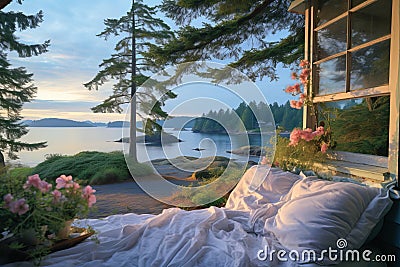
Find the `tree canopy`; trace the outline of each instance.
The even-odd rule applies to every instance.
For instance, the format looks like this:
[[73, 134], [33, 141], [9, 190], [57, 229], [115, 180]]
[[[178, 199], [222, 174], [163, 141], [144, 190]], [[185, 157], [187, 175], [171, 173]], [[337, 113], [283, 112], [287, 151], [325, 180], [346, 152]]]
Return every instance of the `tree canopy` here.
[[[168, 25], [164, 23], [161, 19], [155, 17], [157, 11], [157, 7], [150, 7], [144, 4], [140, 0], [133, 3], [129, 12], [120, 18], [116, 19], [105, 19], [104, 23], [105, 27], [104, 31], [97, 35], [107, 40], [111, 37], [115, 37], [119, 38], [114, 48], [115, 52], [111, 57], [106, 59], [99, 65], [100, 70], [92, 80], [83, 85], [90, 90], [98, 90], [98, 88], [108, 82], [114, 82], [112, 94], [100, 104], [91, 109], [95, 112], [117, 112], [121, 113], [123, 109], [122, 105], [130, 103], [131, 95], [131, 86], [133, 82], [138, 87], [148, 79], [150, 75], [162, 69], [152, 58], [145, 56], [150, 45], [159, 45], [164, 43], [173, 36]], [[147, 98], [152, 96], [141, 94], [137, 94], [138, 104], [144, 103]], [[135, 17], [135, 26], [133, 29], [133, 17]]]
[[[22, 118], [20, 114], [24, 103], [31, 101], [35, 94], [37, 89], [33, 84], [32, 74], [27, 72], [24, 67], [13, 67], [8, 60], [7, 51], [16, 51], [20, 57], [29, 57], [38, 55], [47, 51], [49, 45], [49, 41], [39, 44], [28, 44], [21, 42], [15, 34], [16, 31], [37, 28], [43, 19], [43, 15], [41, 11], [33, 15], [26, 15], [21, 12], [4, 12], [0, 10], [0, 108], [0, 165], [4, 165], [4, 157], [3, 152], [7, 151], [7, 154], [10, 159], [14, 159], [18, 158], [16, 152], [23, 150], [32, 150], [47, 146], [45, 142], [37, 143], [27, 143], [18, 140], [29, 131], [19, 122]], [[9, 3], [2, 1], [1, 6], [5, 6]], [[21, 4], [22, 0], [17, 2]]]
[[[236, 68], [245, 73], [252, 79], [267, 77], [277, 79], [276, 68], [278, 63], [289, 64], [303, 57], [304, 52], [304, 17], [296, 14], [289, 13], [288, 8], [291, 2], [290, 0], [241, 1], [236, 0], [164, 0], [161, 6], [167, 17], [173, 19], [180, 27], [175, 38], [162, 47], [152, 45], [149, 53], [160, 64], [168, 63], [173, 64], [191, 61], [210, 60], [230, 60], [230, 66]], [[270, 39], [273, 34], [284, 37], [277, 41]], [[197, 26], [199, 19], [204, 21], [201, 26]]]
[[[110, 58], [106, 59], [99, 65], [100, 70], [96, 76], [84, 86], [90, 90], [97, 89], [109, 81], [115, 81], [112, 94], [100, 104], [91, 109], [95, 112], [123, 112], [123, 105], [130, 104], [130, 142], [129, 155], [136, 162], [136, 117], [137, 105], [143, 109], [149, 109], [147, 115], [151, 115], [154, 119], [148, 119], [144, 126], [144, 130], [149, 133], [153, 133], [153, 128], [160, 129], [160, 126], [156, 122], [157, 119], [165, 118], [168, 114], [161, 109], [166, 99], [176, 97], [172, 92], [165, 92], [165, 96], [159, 99], [155, 99], [155, 95], [151, 92], [137, 91], [136, 88], [148, 80], [151, 75], [158, 71], [162, 70], [162, 65], [157, 64], [152, 58], [147, 56], [147, 52], [150, 46], [163, 44], [169, 39], [173, 37], [173, 33], [170, 30], [169, 26], [160, 19], [156, 17], [157, 7], [150, 7], [144, 4], [142, 0], [132, 1], [131, 8], [127, 14], [118, 19], [105, 19], [104, 23], [106, 27], [98, 36], [106, 40], [111, 36], [119, 38], [114, 48], [115, 52]], [[154, 103], [153, 107], [148, 108], [148, 103]]]

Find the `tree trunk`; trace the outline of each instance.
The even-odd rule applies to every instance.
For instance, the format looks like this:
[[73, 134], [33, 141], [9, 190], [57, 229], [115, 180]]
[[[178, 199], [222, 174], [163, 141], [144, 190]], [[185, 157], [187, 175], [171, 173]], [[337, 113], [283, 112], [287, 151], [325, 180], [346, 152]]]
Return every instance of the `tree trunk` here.
[[0, 10], [7, 6], [7, 5], [11, 3], [12, 0], [0, 0]]
[[3, 154], [0, 150], [0, 172], [1, 174], [2, 170], [5, 166], [5, 159]]
[[135, 3], [134, 0], [132, 2], [132, 52], [131, 65], [132, 69], [131, 84], [131, 98], [130, 121], [130, 128], [129, 149], [129, 156], [133, 161], [137, 161], [136, 138], [136, 51], [135, 28], [135, 12], [134, 5]]

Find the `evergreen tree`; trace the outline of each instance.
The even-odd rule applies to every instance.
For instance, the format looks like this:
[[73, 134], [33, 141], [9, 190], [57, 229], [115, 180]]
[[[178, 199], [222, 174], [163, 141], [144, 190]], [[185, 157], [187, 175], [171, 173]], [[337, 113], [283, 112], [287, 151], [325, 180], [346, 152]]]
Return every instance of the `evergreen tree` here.
[[[95, 77], [89, 82], [83, 85], [90, 90], [97, 89], [109, 80], [116, 81], [113, 87], [113, 93], [105, 100], [101, 104], [91, 109], [95, 112], [116, 112], [121, 113], [123, 110], [121, 106], [125, 104], [131, 103], [130, 124], [130, 145], [129, 154], [132, 159], [136, 161], [136, 105], [139, 104], [139, 108], [145, 109], [146, 103], [154, 102], [151, 92], [142, 93], [136, 92], [136, 88], [145, 82], [150, 74], [158, 71], [162, 69], [162, 65], [156, 64], [152, 58], [147, 55], [149, 47], [163, 44], [165, 41], [173, 37], [173, 34], [168, 26], [160, 19], [155, 17], [157, 11], [156, 7], [150, 7], [144, 4], [142, 0], [133, 1], [130, 11], [125, 15], [118, 19], [105, 19], [105, 30], [98, 35], [106, 40], [111, 36], [117, 36], [121, 38], [114, 47], [115, 53], [110, 58], [103, 60], [99, 67], [102, 68]], [[166, 99], [176, 97], [172, 92], [166, 92], [166, 97], [156, 101], [155, 107], [150, 107], [149, 113], [154, 119], [149, 120], [144, 123], [146, 131], [151, 132], [154, 127], [160, 129], [159, 125], [155, 123], [156, 120], [166, 118], [167, 114], [161, 108]]]
[[[15, 35], [15, 31], [37, 28], [43, 19], [43, 15], [41, 11], [34, 15], [26, 15], [20, 12], [4, 12], [0, 10], [0, 108], [0, 167], [5, 167], [3, 152], [7, 152], [7, 156], [11, 159], [17, 159], [18, 157], [16, 153], [22, 150], [27, 150], [29, 151], [41, 148], [46, 146], [46, 142], [36, 143], [28, 143], [18, 140], [24, 135], [28, 133], [26, 127], [19, 122], [22, 118], [20, 114], [24, 103], [31, 101], [35, 94], [37, 89], [33, 84], [32, 74], [28, 73], [24, 67], [13, 68], [8, 60], [6, 51], [16, 51], [20, 57], [29, 57], [38, 55], [47, 51], [49, 41], [39, 44], [30, 45], [19, 41]], [[7, 5], [10, 1], [2, 1], [0, 4], [0, 9]], [[17, 2], [21, 4], [22, 0]]]
[[[287, 11], [292, 0], [265, 0], [261, 1], [225, 0], [210, 1], [206, 0], [163, 0], [162, 10], [181, 27], [176, 38], [163, 47], [152, 46], [151, 50], [152, 54], [160, 64], [167, 62], [175, 64], [183, 62], [215, 59], [224, 60], [228, 59], [232, 61], [229, 65], [240, 70], [245, 73], [252, 79], [267, 77], [273, 79], [277, 78], [275, 71], [278, 62], [289, 64], [303, 57], [304, 45], [304, 17]], [[284, 32], [288, 35], [279, 41], [268, 41], [267, 36], [279, 31]], [[201, 27], [192, 26], [192, 21], [200, 18], [209, 23], [203, 23]]]

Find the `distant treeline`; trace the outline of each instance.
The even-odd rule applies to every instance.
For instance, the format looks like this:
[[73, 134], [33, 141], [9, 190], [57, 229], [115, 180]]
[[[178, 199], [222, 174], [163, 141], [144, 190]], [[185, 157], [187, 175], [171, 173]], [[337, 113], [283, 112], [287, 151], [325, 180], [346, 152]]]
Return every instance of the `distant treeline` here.
[[[192, 128], [192, 132], [211, 133], [241, 132], [246, 131], [258, 131], [262, 123], [271, 123], [272, 119], [268, 111], [268, 104], [261, 102], [257, 103], [253, 101], [247, 105], [244, 101], [235, 109], [229, 109], [225, 110], [221, 109], [218, 111], [210, 111], [195, 120], [195, 124]], [[280, 105], [276, 102], [269, 106], [275, 119], [275, 125], [283, 128], [286, 130], [291, 130], [295, 127], [301, 126], [302, 118], [302, 111], [290, 107], [289, 101], [282, 105]]]

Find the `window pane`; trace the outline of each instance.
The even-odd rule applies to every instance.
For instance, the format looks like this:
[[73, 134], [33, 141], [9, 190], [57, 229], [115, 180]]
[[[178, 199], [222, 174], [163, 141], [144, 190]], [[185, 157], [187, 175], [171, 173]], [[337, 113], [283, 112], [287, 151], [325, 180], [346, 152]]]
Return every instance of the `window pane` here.
[[352, 14], [351, 21], [352, 19], [352, 47], [353, 47], [389, 34], [391, 30], [391, 1], [384, 0], [386, 1], [379, 1], [364, 8]]
[[388, 84], [389, 76], [390, 48], [390, 40], [385, 41], [352, 53], [351, 70], [351, 90], [355, 90], [365, 88], [369, 88], [378, 86]]
[[389, 139], [388, 130], [389, 126], [390, 96], [382, 96], [376, 97], [360, 98], [342, 101], [322, 103], [318, 105], [318, 122], [324, 121], [325, 125], [330, 125], [333, 138], [337, 143], [336, 150], [384, 156], [388, 156], [388, 144]]
[[322, 63], [317, 67], [317, 74], [319, 78], [319, 90], [318, 95], [323, 95], [342, 92], [345, 92], [345, 81], [346, 77], [345, 73], [346, 67], [346, 59], [344, 55], [339, 57]]
[[317, 32], [317, 59], [321, 59], [326, 57], [346, 50], [346, 17], [332, 24], [325, 28], [324, 28]]
[[367, 0], [352, 0], [352, 7], [354, 7], [366, 1]]
[[318, 2], [317, 23], [318, 27], [319, 26], [332, 19], [347, 11], [347, 0], [321, 0], [319, 1]]

